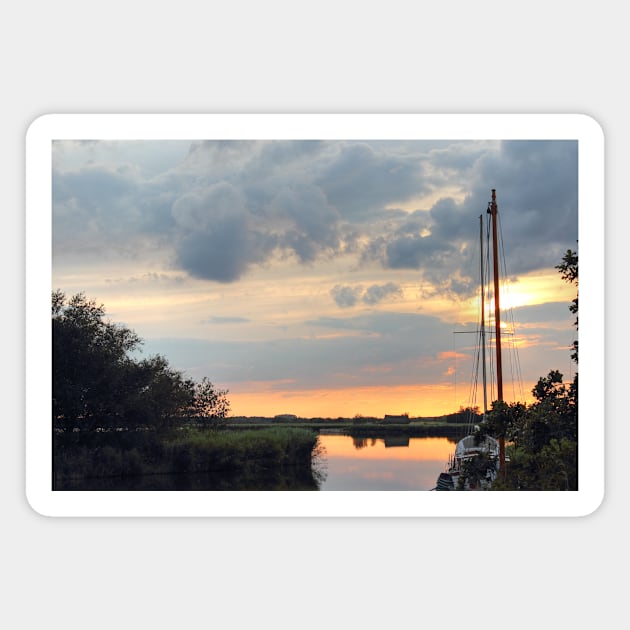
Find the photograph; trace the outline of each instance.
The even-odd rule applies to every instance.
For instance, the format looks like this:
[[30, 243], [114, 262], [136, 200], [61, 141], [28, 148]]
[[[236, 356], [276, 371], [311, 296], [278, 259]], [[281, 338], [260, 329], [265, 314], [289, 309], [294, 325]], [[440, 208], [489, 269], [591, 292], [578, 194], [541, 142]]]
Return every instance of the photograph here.
[[30, 181], [49, 211], [50, 275], [42, 278], [37, 303], [43, 305], [45, 285], [51, 313], [43, 339], [51, 350], [50, 400], [42, 403], [52, 421], [39, 442], [51, 453], [42, 475], [50, 501], [73, 501], [72, 492], [88, 493], [96, 502], [131, 491], [152, 497], [176, 491], [192, 496], [269, 492], [310, 502], [309, 493], [348, 492], [359, 501], [388, 492], [403, 501], [440, 507], [460, 498], [432, 498], [431, 492], [484, 493], [478, 504], [491, 506], [500, 495], [545, 496], [562, 490], [572, 503], [589, 484], [578, 457], [583, 429], [578, 420], [578, 278], [580, 208], [595, 123], [586, 117], [512, 117], [512, 134], [490, 135], [494, 118], [410, 116], [319, 116], [208, 116], [199, 120], [172, 116], [170, 129], [145, 116], [146, 132], [130, 136], [139, 117], [51, 116], [35, 122], [31, 145], [38, 152]]

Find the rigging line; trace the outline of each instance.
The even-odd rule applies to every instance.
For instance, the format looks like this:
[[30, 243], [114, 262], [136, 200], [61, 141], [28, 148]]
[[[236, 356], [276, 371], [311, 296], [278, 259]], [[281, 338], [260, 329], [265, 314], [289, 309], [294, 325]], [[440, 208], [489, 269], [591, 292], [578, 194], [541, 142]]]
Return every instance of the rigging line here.
[[[475, 352], [472, 369], [471, 380], [471, 386], [469, 396], [469, 409], [473, 409], [476, 402], [481, 354], [481, 348], [480, 343], [483, 338], [482, 328], [478, 328], [476, 332], [477, 336], [477, 340], [475, 346]], [[481, 240], [475, 246], [473, 258], [477, 260], [477, 254], [480, 262], [479, 269], [483, 264], [483, 245]], [[483, 310], [483, 290], [482, 292], [478, 307], [478, 313], [476, 321], [480, 323]], [[473, 425], [472, 411], [469, 411], [469, 431]], [[480, 285], [483, 280], [483, 273], [480, 278]]]
[[[479, 386], [479, 372], [481, 345], [476, 340], [472, 356], [473, 358], [467, 403], [468, 409], [474, 409], [477, 403], [477, 393]], [[455, 335], [462, 334], [475, 334], [478, 339], [483, 331], [479, 328], [473, 331], [453, 331], [453, 340]], [[467, 429], [471, 430], [474, 424], [473, 419], [473, 414], [469, 412], [468, 416]], [[454, 340], [453, 342], [453, 354], [457, 362], [457, 353], [455, 347]], [[460, 403], [460, 409], [463, 407]]]
[[[490, 398], [492, 401], [496, 400], [496, 391], [495, 386], [496, 376], [495, 361], [495, 357], [493, 351], [490, 354], [489, 368], [490, 374], [490, 383], [491, 387]], [[489, 330], [490, 340], [491, 345], [495, 342], [493, 342], [495, 334], [493, 330]]]
[[478, 323], [476, 334], [477, 335], [472, 371], [470, 393], [468, 407], [468, 431], [472, 433], [476, 418], [477, 398], [479, 386], [479, 379], [480, 365], [483, 372], [483, 376], [482, 387], [483, 385], [484, 412], [485, 414], [486, 398], [486, 383], [487, 377], [486, 373], [485, 348], [485, 311], [484, 307], [485, 291], [484, 280], [486, 276], [484, 268], [483, 227], [483, 214], [479, 216], [481, 221], [480, 230], [480, 240], [475, 248], [475, 253], [474, 258], [476, 259], [478, 254], [480, 274], [480, 284], [481, 292], [478, 304], [478, 314], [476, 319]]
[[515, 381], [518, 388], [518, 395], [515, 394], [515, 399], [520, 400], [524, 400], [523, 379], [520, 359], [520, 355], [518, 351], [518, 343], [519, 337], [516, 331], [516, 324], [514, 314], [514, 308], [510, 309], [510, 314], [512, 329], [512, 358], [514, 363], [516, 376]]
[[[508, 281], [507, 268], [505, 256], [502, 228], [502, 223], [499, 217], [498, 221], [500, 256], [500, 261], [503, 279], [502, 288], [507, 297], [509, 296], [511, 287]], [[512, 386], [512, 393], [513, 399], [517, 399], [515, 388], [515, 374], [514, 351], [514, 336], [506, 340], [507, 356], [509, 362]], [[510, 307], [504, 310], [506, 316], [505, 320], [512, 325], [512, 331], [515, 330], [513, 313], [513, 309]]]
[[[477, 420], [479, 383], [480, 373], [480, 365], [483, 371], [483, 381], [484, 419], [487, 408], [487, 354], [486, 350], [488, 346], [485, 309], [485, 301], [488, 291], [485, 280], [490, 277], [489, 270], [489, 236], [487, 235], [485, 241], [481, 238], [479, 245], [479, 259], [481, 292], [477, 317], [478, 327], [476, 331], [477, 337], [473, 366], [469, 403], [468, 424], [468, 432], [472, 432]], [[481, 232], [483, 233], [483, 222], [482, 220]], [[484, 241], [487, 247], [484, 252]], [[480, 218], [484, 217], [483, 213]]]
[[453, 408], [456, 409], [457, 407], [457, 355], [455, 349], [455, 334], [452, 335], [453, 353], [454, 361], [455, 365], [454, 370], [454, 401]]
[[[469, 392], [468, 405], [469, 410], [468, 413], [467, 432], [471, 433], [473, 426], [473, 415], [472, 411], [475, 407], [478, 384], [480, 356], [480, 348], [478, 342], [475, 347], [475, 352], [473, 356], [473, 365], [471, 377], [471, 383]], [[479, 335], [479, 331], [477, 331], [477, 335]]]
[[[511, 325], [512, 331], [509, 347], [510, 351], [508, 355], [512, 377], [513, 399], [518, 400], [523, 398], [522, 381], [522, 375], [519, 355], [517, 351], [516, 338], [516, 329], [513, 306], [505, 310], [508, 315], [508, 320]], [[502, 268], [502, 274], [505, 279], [504, 284], [505, 294], [509, 294], [510, 285], [506, 278], [508, 278], [501, 219], [502, 218], [498, 217], [498, 225], [500, 236], [499, 242], [500, 244], [500, 257]], [[518, 384], [518, 396], [514, 386]]]

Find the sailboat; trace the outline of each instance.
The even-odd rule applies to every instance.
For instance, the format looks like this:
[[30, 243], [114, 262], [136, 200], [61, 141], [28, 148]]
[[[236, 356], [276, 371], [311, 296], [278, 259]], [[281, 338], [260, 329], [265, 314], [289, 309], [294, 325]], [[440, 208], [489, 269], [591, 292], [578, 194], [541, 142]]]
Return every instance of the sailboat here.
[[[505, 468], [505, 441], [503, 437], [497, 438], [487, 435], [480, 439], [472, 431], [466, 436], [459, 440], [453, 454], [449, 459], [445, 469], [438, 477], [434, 491], [485, 489], [489, 487], [496, 478], [499, 470]], [[500, 301], [497, 224], [498, 208], [496, 197], [496, 189], [491, 190], [492, 195], [487, 212], [490, 216], [492, 227], [493, 256], [495, 336], [497, 387], [498, 400], [503, 401], [503, 390], [500, 321]], [[484, 288], [485, 284], [483, 256], [483, 215], [480, 215], [481, 264], [480, 269], [481, 305], [480, 342], [482, 353], [482, 366], [484, 407], [482, 423], [486, 421], [487, 409], [487, 387], [485, 347], [485, 301]], [[484, 469], [478, 472], [478, 479], [471, 481], [466, 473], [476, 461], [481, 462]]]

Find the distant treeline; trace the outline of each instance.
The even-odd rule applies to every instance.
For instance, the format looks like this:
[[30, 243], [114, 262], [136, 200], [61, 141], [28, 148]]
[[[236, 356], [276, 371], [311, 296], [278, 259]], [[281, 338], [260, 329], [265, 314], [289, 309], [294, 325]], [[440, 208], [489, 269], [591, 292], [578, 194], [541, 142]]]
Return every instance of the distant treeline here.
[[[306, 424], [351, 424], [355, 425], [368, 424], [377, 424], [382, 425], [386, 423], [383, 417], [379, 417], [358, 415], [353, 417], [304, 417], [283, 415], [270, 417], [260, 416], [233, 416], [226, 419], [227, 425], [242, 425], [265, 424], [283, 425]], [[482, 415], [477, 408], [462, 408], [457, 412], [440, 416], [408, 417], [411, 424], [456, 424], [477, 423], [482, 419]]]

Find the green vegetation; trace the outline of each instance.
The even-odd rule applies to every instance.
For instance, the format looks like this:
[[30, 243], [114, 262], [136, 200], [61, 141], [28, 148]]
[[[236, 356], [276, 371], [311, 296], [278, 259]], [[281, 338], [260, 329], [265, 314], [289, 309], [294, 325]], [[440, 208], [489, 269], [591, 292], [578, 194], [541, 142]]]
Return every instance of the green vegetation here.
[[[80, 294], [69, 299], [59, 290], [52, 293], [53, 380], [52, 422], [53, 426], [53, 488], [59, 490], [79, 487], [83, 489], [112, 487], [87, 480], [123, 478], [127, 486], [118, 489], [137, 487], [135, 480], [140, 476], [212, 473], [228, 474], [238, 471], [241, 477], [260, 480], [271, 471], [278, 473], [293, 465], [300, 469], [292, 475], [311, 487], [314, 483], [311, 467], [312, 456], [316, 454], [317, 434], [312, 430], [275, 427], [262, 431], [226, 431], [229, 403], [226, 391], [218, 389], [205, 377], [200, 383], [184, 377], [182, 373], [171, 368], [165, 358], [158, 356], [138, 360], [133, 354], [143, 342], [129, 328], [106, 321], [104, 307]], [[211, 487], [225, 487], [220, 476], [210, 482]]]
[[[529, 406], [517, 403], [494, 402], [486, 424], [482, 426], [479, 434], [487, 433], [497, 438], [504, 437], [508, 445], [506, 450], [509, 460], [503, 472], [492, 485], [492, 490], [578, 490], [578, 373], [570, 384], [563, 383], [563, 376], [558, 370], [551, 370], [546, 377], [540, 377], [532, 392], [535, 402]], [[564, 256], [562, 264], [557, 266], [565, 280], [578, 285], [578, 255], [569, 249]], [[576, 296], [569, 308], [576, 316], [575, 325], [577, 329], [578, 300]], [[578, 341], [572, 344], [571, 360], [578, 362]]]
[[[197, 428], [166, 432], [147, 431], [67, 432], [55, 434], [54, 489], [98, 489], [103, 486], [102, 479], [110, 479], [109, 484], [120, 489], [131, 489], [138, 484], [137, 476], [198, 475], [205, 473], [214, 473], [204, 489], [214, 489], [228, 480], [234, 481], [233, 485], [242, 485], [242, 479], [261, 480], [277, 477], [287, 471], [301, 480], [302, 485], [316, 486], [311, 470], [311, 460], [317, 444], [317, 433], [305, 429], [270, 428], [258, 430], [208, 432]], [[237, 484], [233, 479], [238, 472], [241, 483]]]
[[159, 355], [143, 359], [135, 359], [131, 353], [140, 349], [142, 341], [132, 330], [105, 320], [105, 308], [80, 293], [69, 299], [60, 290], [52, 293], [53, 391], [53, 428], [58, 431], [79, 430], [152, 428], [165, 429], [186, 422], [211, 428], [221, 428], [230, 409], [226, 391], [217, 389], [205, 377], [200, 384], [185, 378], [182, 373], [171, 368], [165, 358]]

